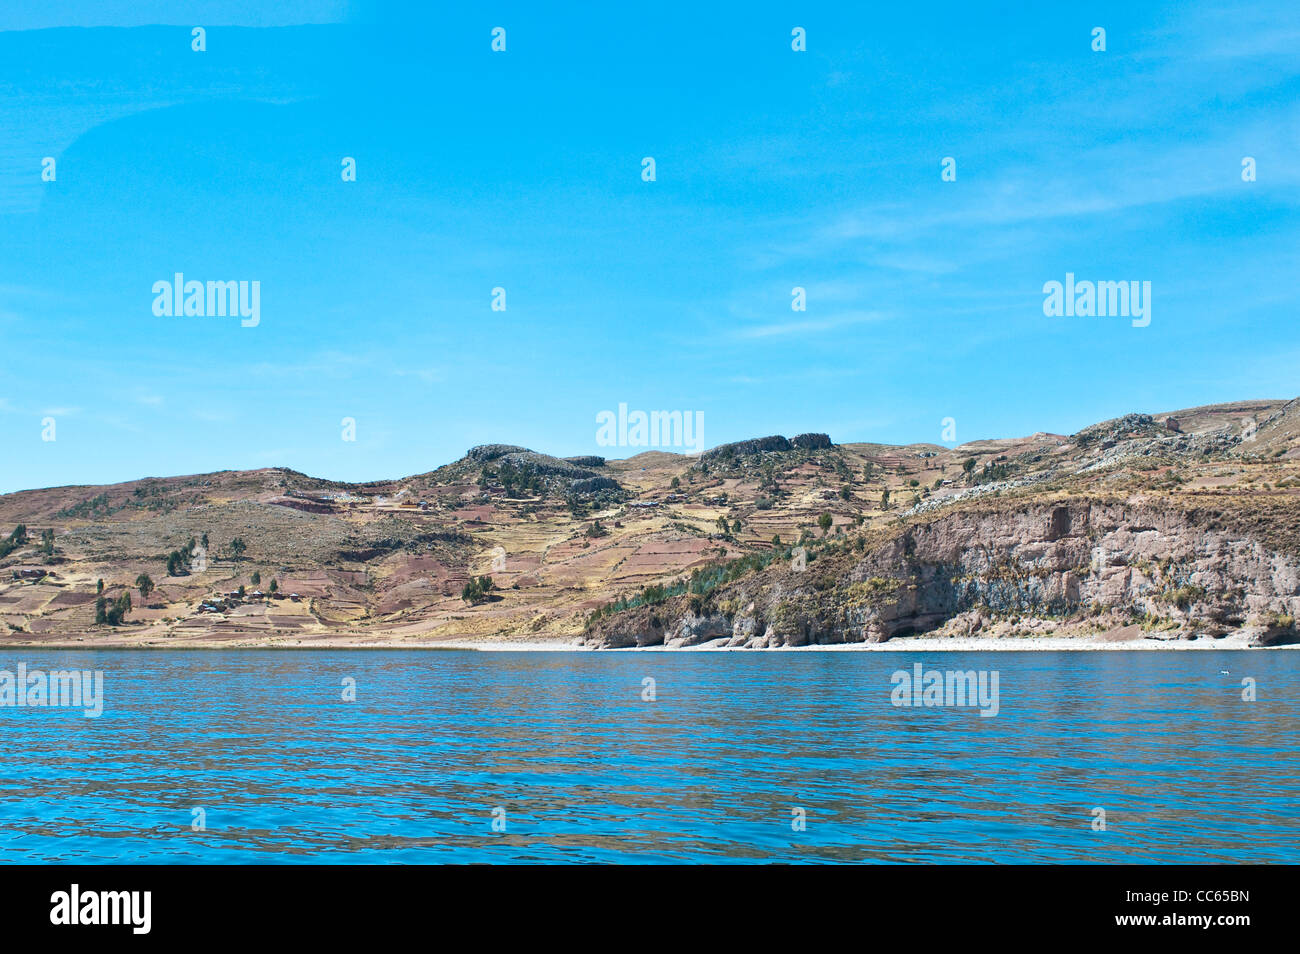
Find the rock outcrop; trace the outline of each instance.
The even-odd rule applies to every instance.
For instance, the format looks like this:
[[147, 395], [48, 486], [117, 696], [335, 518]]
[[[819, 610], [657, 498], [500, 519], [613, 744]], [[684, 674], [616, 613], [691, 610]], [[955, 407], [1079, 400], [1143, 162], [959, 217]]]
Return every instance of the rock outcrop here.
[[1219, 634], [1254, 623], [1260, 644], [1289, 641], [1294, 635], [1292, 620], [1300, 613], [1300, 555], [1274, 549], [1224, 513], [1188, 511], [1155, 504], [1091, 501], [1071, 501], [991, 510], [972, 509], [909, 525], [883, 539], [838, 542], [810, 555], [803, 570], [799, 560], [782, 560], [703, 596], [684, 596], [595, 621], [587, 641], [606, 647], [640, 645], [691, 646], [725, 639], [727, 645], [753, 648], [883, 640], [948, 627], [948, 632], [972, 632], [994, 619], [1085, 621], [1090, 618], [1141, 620], [1187, 633]]

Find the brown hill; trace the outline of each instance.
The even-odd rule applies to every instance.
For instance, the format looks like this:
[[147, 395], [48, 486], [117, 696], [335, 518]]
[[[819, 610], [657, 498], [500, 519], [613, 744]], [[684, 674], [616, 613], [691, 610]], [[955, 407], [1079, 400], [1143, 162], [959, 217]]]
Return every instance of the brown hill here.
[[[1032, 514], [1086, 511], [1103, 534], [1143, 534], [1143, 520], [1162, 528], [1155, 545], [1186, 549], [1186, 572], [1096, 590], [1053, 563], [1053, 586], [1093, 594], [1059, 610], [1078, 615], [1113, 597], [1115, 612], [1163, 613], [1148, 589], [1220, 585], [1223, 598], [1188, 612], [1230, 620], [1289, 609], [1285, 571], [1268, 594], [1236, 564], [1197, 550], [1194, 541], [1214, 523], [1222, 547], [1252, 548], [1279, 566], [1297, 551], [1300, 434], [1298, 402], [1254, 401], [1115, 419], [1067, 436], [1048, 434], [946, 445], [833, 444], [821, 434], [740, 442], [695, 457], [655, 451], [623, 460], [563, 459], [508, 445], [483, 445], [452, 464], [413, 477], [352, 485], [279, 468], [32, 490], [0, 496], [0, 540], [24, 523], [28, 537], [0, 556], [0, 637], [10, 642], [184, 645], [571, 639], [585, 633], [599, 645], [639, 639], [637, 613], [662, 603], [661, 623], [676, 625], [691, 612], [690, 578], [776, 611], [779, 576], [796, 540], [840, 575], [822, 579], [826, 592], [794, 588], [785, 620], [814, 639], [875, 638], [933, 626], [989, 603], [987, 580], [969, 588], [971, 607], [935, 591], [898, 625], [836, 615], [854, 584], [880, 579], [914, 587], [925, 573], [973, 576], [995, 572], [969, 554], [994, 551], [1013, 576], [1051, 543], [1061, 562], [1080, 558], [1082, 543], [1055, 546]], [[117, 627], [94, 623], [97, 581], [115, 596], [143, 574], [157, 585]], [[946, 540], [927, 563], [880, 555], [910, 534], [915, 541]], [[489, 593], [463, 592], [471, 579], [487, 576], [495, 586]], [[168, 557], [179, 550], [185, 557], [176, 575], [168, 575]], [[618, 600], [635, 604], [624, 614], [603, 610]], [[1017, 543], [993, 550], [981, 535]], [[55, 533], [52, 554], [40, 542], [44, 530]]]

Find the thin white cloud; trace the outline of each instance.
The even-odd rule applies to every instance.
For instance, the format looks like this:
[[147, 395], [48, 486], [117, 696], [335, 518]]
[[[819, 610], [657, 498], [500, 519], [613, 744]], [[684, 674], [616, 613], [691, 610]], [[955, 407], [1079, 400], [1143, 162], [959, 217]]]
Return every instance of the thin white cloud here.
[[872, 311], [859, 311], [843, 313], [824, 318], [809, 318], [789, 322], [775, 323], [740, 329], [735, 333], [738, 338], [750, 339], [794, 335], [803, 335], [835, 330], [850, 326], [885, 320], [889, 317], [885, 313]]

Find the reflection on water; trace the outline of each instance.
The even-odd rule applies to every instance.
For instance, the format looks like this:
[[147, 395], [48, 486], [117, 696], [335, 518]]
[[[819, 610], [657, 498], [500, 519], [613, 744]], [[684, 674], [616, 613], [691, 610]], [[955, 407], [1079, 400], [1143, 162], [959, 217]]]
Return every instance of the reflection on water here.
[[[0, 787], [0, 860], [11, 862], [396, 862], [571, 861], [1183, 862], [1300, 861], [1300, 758], [1296, 751], [1300, 654], [1259, 652], [590, 654], [358, 651], [121, 652], [4, 652], [0, 669], [103, 669], [107, 704], [99, 720], [60, 709], [0, 709], [4, 748]], [[981, 719], [976, 709], [896, 708], [890, 704], [890, 674], [920, 661], [928, 668], [1000, 671], [1000, 715]], [[1258, 700], [1241, 701], [1242, 676], [1257, 679]], [[343, 702], [341, 681], [350, 675], [357, 683], [357, 701]], [[656, 679], [657, 700], [641, 701], [644, 677]], [[806, 831], [791, 830], [793, 808], [806, 810]], [[494, 807], [505, 808], [506, 832], [492, 831]], [[1107, 831], [1091, 830], [1095, 807], [1105, 808]], [[206, 831], [191, 831], [194, 808], [205, 810]]]

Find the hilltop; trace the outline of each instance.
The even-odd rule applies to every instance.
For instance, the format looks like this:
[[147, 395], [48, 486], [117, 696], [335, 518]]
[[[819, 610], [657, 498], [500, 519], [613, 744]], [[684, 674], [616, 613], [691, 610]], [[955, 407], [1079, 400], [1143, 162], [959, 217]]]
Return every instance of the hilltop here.
[[[667, 645], [779, 646], [896, 639], [913, 633], [1086, 634], [1136, 628], [1172, 639], [1249, 629], [1255, 641], [1288, 641], [1300, 600], [1300, 400], [1243, 402], [1120, 417], [1065, 436], [1045, 433], [959, 445], [835, 444], [826, 434], [778, 435], [723, 445], [695, 457], [652, 450], [624, 460], [560, 458], [515, 445], [479, 445], [451, 464], [403, 479], [344, 484], [278, 468], [31, 490], [0, 497], [0, 641], [11, 644], [224, 645], [434, 644], [443, 641], [574, 641], [596, 646]], [[133, 606], [119, 625], [96, 623], [96, 599], [116, 600], [129, 590]], [[146, 597], [134, 585], [142, 573], [156, 584]]]

